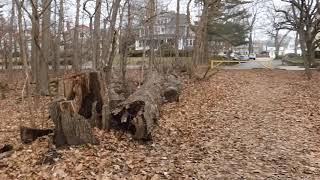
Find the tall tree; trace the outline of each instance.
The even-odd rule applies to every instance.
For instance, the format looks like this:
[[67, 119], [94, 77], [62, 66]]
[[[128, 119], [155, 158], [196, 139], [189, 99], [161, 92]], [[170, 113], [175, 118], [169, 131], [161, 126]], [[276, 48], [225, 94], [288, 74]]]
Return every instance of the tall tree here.
[[149, 66], [153, 68], [157, 67], [156, 66], [155, 57], [155, 53], [154, 48], [155, 50], [154, 30], [156, 13], [156, 7], [155, 0], [149, 0], [148, 2], [147, 9], [148, 25], [148, 29], [149, 43], [150, 41], [149, 48], [150, 53], [149, 58]]
[[42, 19], [42, 23], [41, 34], [42, 32], [41, 41], [41, 50], [40, 48], [41, 57], [39, 60], [39, 76], [40, 94], [43, 95], [47, 95], [49, 94], [49, 90], [48, 86], [49, 84], [48, 69], [48, 63], [50, 55], [50, 47], [51, 33], [50, 28], [51, 24], [50, 20], [51, 14], [51, 0], [43, 0], [42, 3], [42, 11], [43, 15]]
[[79, 22], [80, 4], [80, 0], [77, 0], [76, 3], [76, 12], [75, 21], [75, 25], [73, 33], [74, 33], [73, 40], [73, 62], [72, 66], [73, 70], [78, 71], [80, 70], [80, 58], [79, 53], [80, 55], [79, 44]]
[[176, 7], [177, 5], [176, 10], [176, 18], [175, 33], [175, 61], [177, 61], [179, 56], [179, 47], [180, 31], [179, 33], [180, 27], [180, 0], [176, 0], [177, 2], [175, 3], [177, 3]]
[[104, 68], [106, 72], [107, 83], [108, 85], [111, 80], [111, 73], [114, 57], [114, 52], [116, 44], [115, 40], [116, 32], [116, 27], [115, 29], [117, 17], [120, 5], [121, 0], [115, 0], [112, 7], [112, 12], [109, 29], [106, 41], [106, 45], [104, 49], [103, 57], [106, 65], [106, 67]]
[[[20, 60], [23, 62], [26, 79], [25, 86], [26, 84], [27, 97], [29, 94], [29, 85], [31, 78], [29, 66], [27, 60], [27, 51], [26, 42], [23, 25], [23, 2], [25, 1], [15, 0], [16, 6], [17, 6], [18, 18], [18, 22], [19, 38], [20, 56]], [[24, 94], [21, 95], [24, 96]]]
[[[60, 62], [61, 52], [60, 48], [61, 44], [61, 36], [63, 32], [64, 26], [64, 0], [60, 0], [59, 5], [59, 9], [58, 14], [59, 12], [58, 28], [55, 41], [55, 59], [56, 63], [55, 63], [57, 66], [56, 71], [59, 71], [61, 63]], [[64, 49], [66, 49], [65, 47]]]
[[96, 0], [95, 14], [94, 23], [94, 32], [93, 37], [94, 41], [93, 56], [93, 61], [92, 59], [93, 65], [93, 69], [96, 69], [97, 67], [98, 62], [100, 62], [100, 58], [101, 50], [100, 51], [101, 37], [100, 23], [101, 19], [101, 0]]
[[320, 44], [320, 39], [315, 38], [319, 32], [320, 34], [320, 20], [319, 16], [320, 12], [320, 5], [319, 0], [283, 0], [281, 1], [289, 3], [288, 9], [277, 9], [276, 11], [284, 14], [286, 20], [282, 22], [283, 26], [288, 29], [297, 31], [299, 35], [299, 39], [304, 61], [305, 71], [308, 79], [311, 79], [312, 75], [310, 68], [314, 63], [315, 50]]
[[8, 70], [9, 68], [9, 77], [12, 77], [13, 60], [12, 58], [13, 44], [13, 35], [15, 34], [14, 30], [15, 31], [14, 25], [15, 11], [15, 2], [12, 0], [12, 5], [10, 21], [9, 29], [10, 27], [9, 34], [9, 52], [8, 57], [9, 65]]

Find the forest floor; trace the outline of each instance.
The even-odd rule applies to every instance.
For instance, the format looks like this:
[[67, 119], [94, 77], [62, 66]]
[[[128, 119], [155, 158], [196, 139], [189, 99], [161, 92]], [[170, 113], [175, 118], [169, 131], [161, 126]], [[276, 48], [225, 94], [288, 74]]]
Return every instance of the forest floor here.
[[[29, 145], [22, 145], [19, 141], [19, 125], [27, 125], [32, 119], [37, 127], [47, 127], [52, 125], [45, 111], [39, 110], [31, 116], [26, 102], [22, 102], [20, 97], [23, 82], [15, 83], [10, 83], [11, 90], [6, 99], [0, 101], [0, 145], [7, 143], [14, 144], [16, 152], [10, 157], [0, 160], [0, 179], [58, 179], [62, 178], [79, 179], [160, 179], [318, 179], [320, 175], [320, 73], [315, 71], [313, 80], [307, 81], [301, 71], [263, 70], [222, 70], [209, 80], [197, 82], [186, 81], [180, 102], [164, 105], [154, 136], [153, 141], [146, 143], [136, 142], [127, 134], [120, 132], [94, 130], [100, 141], [100, 145], [93, 146], [89, 145], [56, 150], [61, 155], [53, 165], [41, 165], [41, 159], [51, 145], [50, 140], [46, 138], [39, 139]], [[45, 107], [50, 98], [40, 100], [38, 107]]]

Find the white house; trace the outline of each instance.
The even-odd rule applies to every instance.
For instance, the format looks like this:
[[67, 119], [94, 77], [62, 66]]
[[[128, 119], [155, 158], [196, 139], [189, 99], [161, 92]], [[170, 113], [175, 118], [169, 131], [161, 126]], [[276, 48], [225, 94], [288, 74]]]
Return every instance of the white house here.
[[[166, 43], [174, 47], [176, 35], [175, 33], [176, 27], [176, 13], [173, 11], [169, 11], [171, 12], [164, 13], [157, 16], [155, 20], [153, 40], [156, 50], [162, 45]], [[195, 37], [194, 33], [190, 28], [187, 20], [187, 16], [184, 14], [179, 14], [179, 38], [178, 42], [179, 42], [178, 46], [179, 50], [186, 50], [192, 48], [194, 43], [194, 37]], [[148, 50], [151, 41], [151, 37], [149, 35], [149, 27], [146, 25], [142, 25], [137, 28], [138, 36], [135, 41], [135, 50]], [[189, 35], [187, 38], [187, 31], [189, 27]]]

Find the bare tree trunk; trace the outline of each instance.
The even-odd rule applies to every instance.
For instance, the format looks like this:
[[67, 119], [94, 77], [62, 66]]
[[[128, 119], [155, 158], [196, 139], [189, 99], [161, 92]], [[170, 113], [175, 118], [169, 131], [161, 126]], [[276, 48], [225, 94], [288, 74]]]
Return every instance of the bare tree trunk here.
[[203, 62], [207, 55], [204, 54], [208, 52], [204, 52], [207, 51], [206, 44], [207, 41], [206, 36], [207, 30], [206, 32], [208, 17], [207, 19], [208, 11], [208, 4], [206, 1], [203, 6], [202, 14], [201, 15], [199, 24], [197, 28], [196, 33], [195, 44], [193, 49], [192, 64], [189, 68], [189, 75], [190, 77], [193, 76], [195, 67], [200, 63], [198, 62]]
[[276, 30], [275, 36], [274, 36], [275, 50], [275, 59], [279, 59], [280, 44], [279, 43], [279, 30]]
[[[12, 52], [13, 48], [12, 49], [13, 45], [13, 41], [14, 27], [15, 10], [15, 3], [16, 2], [12, 1], [12, 7], [11, 12], [10, 23], [9, 40], [9, 46], [8, 51], [9, 51], [8, 55], [9, 67], [8, 65], [9, 75], [9, 81], [13, 76], [12, 77], [13, 66]], [[20, 48], [21, 50], [21, 47]]]
[[299, 38], [299, 34], [297, 31], [295, 36], [295, 40], [294, 44], [295, 42], [294, 47], [294, 53], [297, 54], [298, 52]]
[[[52, 68], [56, 76], [58, 73], [58, 71], [60, 67], [60, 43], [59, 26], [59, 22], [57, 26], [57, 16], [59, 15], [57, 5], [58, 7], [58, 4], [57, 0], [54, 0], [54, 29], [54, 37], [52, 41], [53, 41], [52, 45], [53, 49], [54, 52], [53, 52], [51, 60], [52, 62], [51, 61]], [[60, 23], [60, 20], [59, 21]]]
[[80, 54], [79, 49], [79, 21], [80, 5], [80, 0], [77, 0], [76, 10], [75, 25], [74, 30], [73, 47], [73, 67], [72, 65], [73, 70], [78, 71], [80, 70], [80, 66], [79, 55]]
[[299, 36], [300, 44], [302, 52], [302, 54], [304, 62], [305, 71], [306, 75], [309, 80], [312, 78], [312, 74], [310, 69], [310, 65], [311, 57], [308, 51], [308, 47], [306, 46], [308, 46], [306, 42], [307, 37], [305, 36], [303, 31], [301, 30], [300, 29]]
[[60, 0], [59, 15], [58, 30], [56, 38], [56, 50], [55, 55], [57, 59], [57, 71], [59, 71], [61, 65], [60, 60], [61, 52], [60, 54], [61, 49], [60, 51], [61, 39], [61, 35], [63, 32], [64, 25], [63, 21], [64, 23], [63, 17], [64, 19], [64, 0]]
[[128, 41], [130, 41], [130, 37], [132, 34], [132, 25], [131, 8], [131, 3], [132, 2], [128, 1], [127, 10], [127, 22], [128, 20], [127, 28], [124, 35], [125, 39], [123, 43], [124, 43], [123, 46], [122, 57], [120, 62], [121, 72], [121, 76], [123, 88], [127, 87], [126, 86], [126, 74], [127, 62], [129, 47], [128, 48], [129, 44]]
[[155, 59], [155, 55], [154, 51], [155, 45], [154, 33], [155, 17], [155, 10], [156, 12], [155, 5], [155, 0], [151, 0], [149, 1], [148, 10], [148, 14], [147, 16], [149, 20], [149, 42], [150, 40], [149, 48], [150, 52], [149, 59], [149, 67], [154, 68], [156, 68]]
[[48, 69], [48, 60], [50, 56], [50, 48], [49, 44], [50, 40], [50, 26], [51, 6], [51, 0], [43, 0], [42, 6], [43, 10], [42, 27], [42, 40], [41, 45], [42, 55], [40, 60], [39, 58], [39, 70], [40, 94], [43, 95], [48, 95], [49, 93], [48, 84], [49, 86]]
[[92, 64], [94, 71], [97, 67], [97, 63], [100, 61], [100, 57], [101, 51], [100, 53], [101, 35], [100, 27], [101, 11], [101, 0], [96, 0], [96, 11], [94, 21], [94, 32], [93, 36], [94, 41], [93, 58]]
[[112, 66], [113, 62], [113, 58], [109, 58], [112, 57], [112, 53], [110, 52], [110, 48], [113, 49], [116, 43], [112, 42], [114, 41], [114, 36], [116, 35], [115, 30], [116, 20], [118, 12], [120, 5], [121, 0], [115, 0], [112, 11], [111, 20], [109, 28], [105, 50], [104, 55], [104, 60], [107, 66], [105, 67], [106, 77], [107, 82], [106, 80], [107, 85], [110, 83]]
[[30, 1], [32, 5], [32, 29], [32, 36], [31, 34], [32, 40], [31, 58], [32, 64], [32, 73], [33, 79], [36, 83], [36, 91], [39, 92], [40, 92], [40, 66], [39, 68], [40, 52], [39, 38], [40, 30], [40, 18], [38, 12], [38, 0], [30, 0]]
[[176, 14], [176, 23], [175, 27], [176, 25], [175, 34], [176, 34], [175, 37], [175, 58], [176, 64], [179, 57], [179, 47], [180, 33], [179, 35], [180, 31], [179, 33], [180, 27], [180, 0], [175, 0], [177, 1]]
[[[19, 40], [20, 54], [20, 58], [23, 63], [26, 77], [27, 80], [26, 85], [28, 86], [31, 77], [30, 78], [30, 74], [29, 69], [27, 61], [27, 57], [25, 43], [26, 42], [24, 34], [23, 23], [23, 19], [22, 21], [23, 16], [22, 9], [22, 5], [20, 1], [19, 0], [15, 0], [17, 6], [18, 18]], [[26, 88], [28, 91], [28, 87]]]

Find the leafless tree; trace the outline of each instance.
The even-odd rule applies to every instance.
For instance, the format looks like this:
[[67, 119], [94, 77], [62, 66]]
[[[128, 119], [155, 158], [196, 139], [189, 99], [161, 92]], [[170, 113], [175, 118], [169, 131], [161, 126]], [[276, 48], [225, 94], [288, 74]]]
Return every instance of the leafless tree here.
[[73, 66], [72, 66], [75, 71], [79, 71], [80, 69], [80, 57], [82, 56], [79, 56], [80, 52], [79, 45], [79, 22], [80, 4], [80, 0], [77, 0], [76, 3], [76, 12], [75, 21], [75, 25], [73, 33], [74, 33], [73, 40]]
[[320, 5], [319, 0], [281, 0], [290, 4], [287, 9], [277, 9], [276, 11], [284, 14], [286, 20], [281, 23], [286, 28], [292, 30], [297, 31], [299, 35], [299, 39], [302, 52], [304, 60], [305, 71], [309, 80], [312, 76], [311, 70], [310, 72], [310, 67], [314, 65], [315, 48], [319, 47], [320, 39], [315, 38], [320, 31], [320, 15], [319, 17], [320, 11]]
[[96, 4], [95, 11], [96, 11], [94, 21], [94, 32], [93, 37], [94, 41], [93, 52], [93, 59], [92, 61], [93, 69], [96, 69], [97, 67], [97, 63], [100, 62], [100, 58], [101, 50], [100, 51], [101, 37], [100, 23], [101, 19], [101, 0], [96, 0]]
[[175, 61], [177, 61], [179, 56], [179, 43], [180, 33], [179, 35], [180, 31], [179, 33], [180, 25], [180, 0], [175, 0], [177, 1], [176, 4], [177, 2], [176, 13], [176, 23], [175, 27], [176, 25], [175, 29], [176, 27], [175, 36], [175, 59], [176, 57]]

